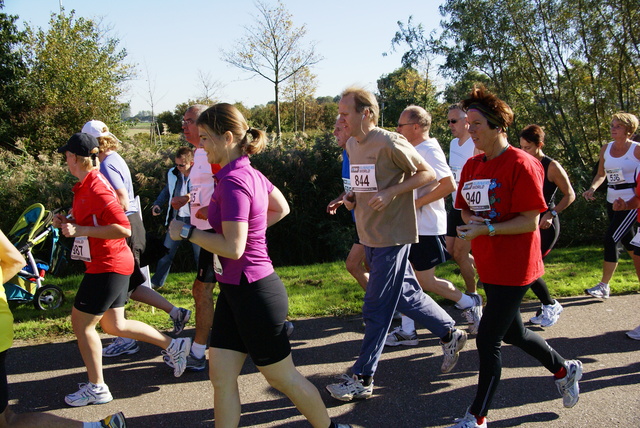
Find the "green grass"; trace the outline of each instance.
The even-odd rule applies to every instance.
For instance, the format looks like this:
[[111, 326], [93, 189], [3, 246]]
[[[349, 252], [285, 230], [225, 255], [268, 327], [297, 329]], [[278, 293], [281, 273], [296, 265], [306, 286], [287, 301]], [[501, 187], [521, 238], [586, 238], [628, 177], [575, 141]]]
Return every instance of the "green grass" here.
[[[354, 315], [360, 312], [364, 293], [346, 270], [342, 261], [304, 266], [281, 267], [276, 269], [289, 292], [289, 316], [293, 319], [301, 317]], [[602, 264], [602, 249], [595, 247], [575, 247], [555, 250], [545, 260], [546, 273], [544, 277], [554, 297], [563, 297], [583, 295], [584, 289], [594, 286], [600, 279]], [[61, 286], [65, 292], [65, 304], [55, 311], [38, 311], [30, 303], [13, 307], [15, 339], [46, 341], [58, 338], [73, 338], [70, 316], [73, 299], [82, 276], [76, 275], [63, 278], [48, 277], [45, 282]], [[194, 310], [194, 303], [190, 292], [195, 273], [177, 273], [169, 275], [166, 285], [158, 291], [173, 304]], [[633, 293], [639, 291], [638, 282], [632, 261], [625, 255], [621, 260], [611, 285], [612, 294], [622, 294]], [[147, 323], [161, 330], [171, 330], [172, 324], [164, 312], [137, 302], [127, 304], [127, 316]], [[436, 275], [451, 281], [462, 289], [462, 281], [456, 266], [452, 261], [436, 268]], [[441, 305], [451, 305], [454, 303], [433, 295]], [[529, 291], [526, 298], [535, 299], [534, 295]], [[505, 260], [495, 263], [509, 263]], [[217, 297], [217, 287], [213, 293]]]

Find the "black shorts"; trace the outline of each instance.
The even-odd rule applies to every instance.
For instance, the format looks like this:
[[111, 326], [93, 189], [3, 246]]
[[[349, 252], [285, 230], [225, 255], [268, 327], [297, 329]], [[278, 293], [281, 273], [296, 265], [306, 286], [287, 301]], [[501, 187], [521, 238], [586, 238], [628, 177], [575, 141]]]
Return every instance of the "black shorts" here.
[[210, 341], [210, 347], [232, 350], [250, 355], [256, 366], [265, 366], [279, 362], [290, 354], [291, 348], [284, 324], [288, 311], [288, 297], [284, 285], [275, 272], [266, 277], [249, 284], [243, 274], [240, 285], [219, 283], [220, 291], [216, 304]]
[[0, 414], [4, 412], [8, 405], [8, 385], [5, 362], [7, 350], [0, 352]]
[[451, 258], [451, 256], [446, 249], [445, 235], [429, 236], [423, 236], [419, 236], [419, 242], [411, 245], [409, 256], [409, 260], [416, 271], [425, 271], [445, 262]]
[[451, 237], [457, 237], [457, 227], [466, 224], [463, 220], [461, 215], [462, 211], [458, 210], [452, 208], [447, 215], [447, 229], [446, 236]]
[[[213, 264], [213, 254], [205, 249], [201, 247], [200, 250], [196, 279], [203, 283], [216, 283], [216, 279]], [[214, 229], [208, 229], [203, 232], [214, 233]]]
[[115, 308], [124, 307], [127, 300], [127, 294], [130, 276], [111, 272], [106, 273], [92, 274], [85, 274], [83, 278], [75, 298], [74, 307], [78, 310], [82, 312], [94, 315], [103, 315], [108, 309]]
[[130, 277], [129, 284], [129, 293], [133, 292], [138, 287], [146, 282], [146, 278], [141, 269], [141, 257], [145, 250], [146, 246], [146, 230], [138, 212], [128, 215], [127, 217], [131, 226], [131, 236], [126, 240], [133, 254], [134, 260], [134, 271]]

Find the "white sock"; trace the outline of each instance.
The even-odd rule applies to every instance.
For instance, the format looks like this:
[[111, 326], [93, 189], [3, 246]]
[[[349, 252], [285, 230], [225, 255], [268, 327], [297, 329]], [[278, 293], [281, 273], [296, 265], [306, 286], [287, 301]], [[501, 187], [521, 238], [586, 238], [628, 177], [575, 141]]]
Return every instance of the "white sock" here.
[[456, 302], [460, 308], [465, 309], [472, 307], [475, 303], [472, 297], [468, 295], [463, 293], [462, 296], [459, 301]]
[[191, 347], [191, 352], [195, 357], [199, 358], [203, 358], [205, 354], [206, 349], [206, 345], [204, 344], [199, 344], [194, 342]]
[[169, 313], [170, 317], [175, 320], [177, 318], [179, 311], [178, 307], [174, 306], [173, 307]]
[[401, 326], [402, 331], [405, 333], [411, 334], [415, 333], [415, 323], [412, 319], [405, 315], [402, 315]]

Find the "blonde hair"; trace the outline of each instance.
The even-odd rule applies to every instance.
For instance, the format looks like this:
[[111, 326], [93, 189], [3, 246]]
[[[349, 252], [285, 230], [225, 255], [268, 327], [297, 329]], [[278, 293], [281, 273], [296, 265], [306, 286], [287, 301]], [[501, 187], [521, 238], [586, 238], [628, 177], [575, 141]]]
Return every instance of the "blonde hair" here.
[[379, 115], [379, 108], [377, 100], [374, 94], [362, 88], [353, 86], [346, 89], [342, 92], [341, 97], [343, 98], [350, 95], [354, 96], [356, 112], [360, 113], [364, 113], [365, 109], [369, 110], [372, 123], [377, 126]]
[[612, 115], [612, 121], [616, 120], [622, 123], [626, 128], [629, 136], [633, 135], [639, 126], [639, 122], [638, 118], [634, 115], [629, 113], [623, 112], [618, 112]]
[[91, 155], [87, 157], [78, 155], [76, 155], [77, 158], [82, 167], [82, 169], [86, 171], [90, 171], [99, 167], [99, 161], [98, 157], [99, 149], [98, 147], [94, 147], [91, 151]]
[[196, 122], [198, 126], [207, 127], [210, 131], [216, 135], [222, 135], [227, 131], [232, 134], [243, 154], [250, 155], [259, 153], [266, 147], [267, 141], [266, 133], [261, 130], [249, 127], [242, 113], [233, 105], [226, 103], [219, 103], [210, 107], [200, 114]]

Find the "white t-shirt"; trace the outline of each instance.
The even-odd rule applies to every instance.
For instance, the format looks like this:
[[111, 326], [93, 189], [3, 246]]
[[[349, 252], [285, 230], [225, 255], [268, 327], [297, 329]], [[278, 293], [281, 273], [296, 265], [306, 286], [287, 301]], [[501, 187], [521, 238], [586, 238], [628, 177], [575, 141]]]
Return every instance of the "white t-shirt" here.
[[[455, 138], [450, 142], [449, 161], [449, 165], [453, 175], [457, 186], [460, 180], [460, 175], [463, 167], [467, 160], [474, 155], [475, 146], [471, 137], [469, 137], [460, 147], [459, 143], [459, 139]], [[455, 206], [456, 191], [452, 192], [453, 204]]]
[[208, 161], [206, 152], [201, 148], [197, 148], [194, 153], [194, 164], [191, 169], [189, 177], [191, 187], [190, 192], [190, 208], [191, 224], [202, 230], [207, 230], [212, 228], [206, 220], [197, 219], [195, 216], [197, 211], [201, 208], [209, 205], [215, 185], [211, 165]]
[[[436, 177], [434, 181], [414, 190], [414, 198], [417, 199], [429, 193], [438, 183], [442, 179], [453, 175], [451, 170], [447, 164], [446, 158], [436, 138], [430, 138], [415, 147], [418, 152], [435, 171]], [[417, 209], [417, 216], [418, 232], [420, 236], [434, 236], [446, 234], [447, 224], [447, 216], [444, 198], [438, 200]]]

